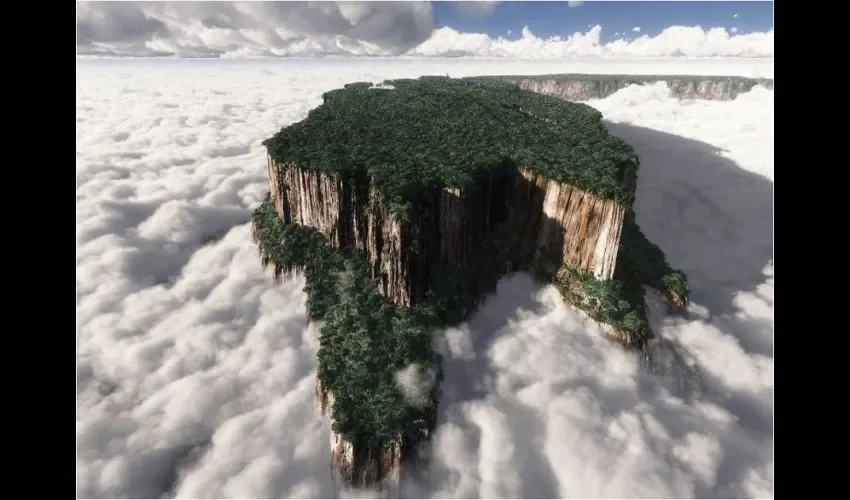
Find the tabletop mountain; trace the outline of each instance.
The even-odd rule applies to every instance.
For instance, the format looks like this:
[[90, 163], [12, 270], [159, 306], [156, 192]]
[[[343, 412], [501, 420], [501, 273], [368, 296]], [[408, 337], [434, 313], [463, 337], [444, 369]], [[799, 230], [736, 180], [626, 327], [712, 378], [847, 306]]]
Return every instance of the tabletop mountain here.
[[513, 83], [492, 79], [423, 78], [352, 84], [324, 94], [324, 102], [301, 121], [283, 129], [267, 141], [270, 194], [254, 214], [253, 233], [263, 260], [276, 278], [296, 272], [304, 275], [308, 316], [320, 326], [317, 407], [331, 418], [331, 465], [339, 485], [397, 487], [403, 464], [416, 461], [420, 447], [433, 431], [441, 377], [441, 358], [431, 345], [435, 329], [464, 320], [505, 273], [527, 270], [556, 285], [567, 302], [603, 324], [611, 339], [638, 350], [652, 334], [647, 324], [642, 285], [662, 290], [672, 309], [682, 310], [688, 301], [687, 279], [669, 266], [662, 252], [640, 233], [633, 210], [639, 159], [631, 147], [605, 130], [600, 113], [588, 106], [525, 90]]

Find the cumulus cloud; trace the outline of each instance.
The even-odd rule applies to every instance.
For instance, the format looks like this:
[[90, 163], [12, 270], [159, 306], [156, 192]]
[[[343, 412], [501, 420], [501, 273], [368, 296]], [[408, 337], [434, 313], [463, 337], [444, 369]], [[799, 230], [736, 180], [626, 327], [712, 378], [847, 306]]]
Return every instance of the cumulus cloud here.
[[332, 54], [375, 55], [388, 55], [401, 53], [427, 39], [435, 26], [430, 3], [422, 2], [103, 2], [80, 2], [77, 9], [77, 37], [78, 53], [138, 56], [167, 55], [210, 57], [225, 56], [279, 56]]
[[738, 28], [733, 26], [730, 30], [730, 32], [734, 34], [734, 33], [738, 33]]
[[633, 33], [634, 32], [638, 32], [638, 34], [641, 30], [641, 27], [637, 26], [636, 26], [632, 28]]
[[[677, 56], [700, 57], [773, 57], [773, 31], [743, 35], [730, 34], [722, 28], [671, 26], [655, 37], [643, 36], [635, 40], [619, 39], [605, 44], [601, 43], [602, 26], [589, 26], [587, 33], [538, 38], [526, 27], [520, 40], [510, 40], [481, 33], [459, 32], [449, 26], [437, 29], [430, 2], [79, 2], [77, 6], [77, 53], [84, 57], [109, 56], [240, 57], [333, 56], [467, 56], [545, 58], [580, 57], [656, 57]], [[482, 17], [490, 14], [499, 2], [452, 2], [453, 8], [471, 16]]]
[[494, 38], [482, 33], [461, 33], [449, 27], [438, 28], [429, 39], [408, 52], [408, 54], [425, 56], [470, 55], [489, 57], [508, 57], [548, 59], [572, 57], [667, 57], [671, 56], [704, 57], [773, 57], [773, 32], [731, 35], [723, 28], [712, 28], [706, 31], [699, 27], [686, 27], [676, 26], [665, 29], [655, 37], [644, 35], [629, 41], [621, 39], [606, 43], [601, 42], [602, 27], [596, 24], [585, 33], [577, 32], [566, 37], [557, 36], [546, 38], [536, 37], [528, 27], [523, 28], [522, 37], [516, 40], [510, 40], [500, 37]]
[[571, 8], [579, 7], [585, 3], [584, 1], [568, 1], [568, 6]]
[[[613, 73], [747, 74], [753, 63], [673, 60], [645, 62], [581, 61], [570, 64], [514, 60], [254, 61], [80, 61], [76, 103], [77, 493], [82, 497], [329, 498], [335, 496], [328, 468], [328, 424], [314, 416], [315, 348], [306, 322], [302, 281], [273, 284], [260, 265], [247, 220], [268, 189], [262, 140], [320, 103], [322, 93], [348, 82], [436, 74], [596, 72]], [[664, 317], [657, 298], [650, 296], [651, 322], [661, 341], [654, 347], [671, 361], [650, 371], [635, 357], [602, 339], [599, 330], [562, 305], [556, 292], [524, 275], [509, 276], [469, 322], [440, 333], [438, 346], [445, 354], [443, 392], [427, 482], [406, 484], [407, 497], [771, 497], [773, 493], [773, 278], [772, 251], [773, 93], [760, 87], [730, 102], [679, 101], [660, 85], [629, 87], [606, 99], [589, 103], [603, 113], [612, 132], [634, 145], [642, 161], [636, 209], [640, 225], [691, 278], [693, 298], [689, 319]]]

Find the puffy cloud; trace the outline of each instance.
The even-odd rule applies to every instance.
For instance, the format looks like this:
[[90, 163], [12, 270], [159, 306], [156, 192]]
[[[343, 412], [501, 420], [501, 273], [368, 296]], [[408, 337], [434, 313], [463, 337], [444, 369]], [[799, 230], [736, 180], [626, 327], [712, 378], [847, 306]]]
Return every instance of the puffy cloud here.
[[766, 33], [752, 33], [744, 35], [730, 35], [724, 28], [712, 28], [706, 31], [699, 27], [687, 27], [675, 26], [667, 28], [655, 37], [644, 35], [629, 41], [620, 39], [607, 43], [601, 43], [602, 26], [595, 25], [585, 33], [578, 32], [566, 37], [539, 38], [527, 27], [523, 27], [521, 39], [509, 40], [502, 37], [493, 38], [483, 33], [462, 33], [448, 27], [438, 28], [428, 40], [407, 53], [425, 56], [450, 56], [469, 55], [489, 57], [508, 57], [545, 59], [571, 57], [666, 57], [670, 56], [703, 57], [774, 57], [773, 30]]
[[730, 32], [734, 34], [739, 32], [738, 28], [733, 26], [732, 28], [731, 26]]
[[[717, 28], [673, 26], [654, 37], [642, 36], [633, 40], [623, 38], [601, 44], [601, 26], [589, 26], [586, 33], [539, 38], [526, 26], [519, 41], [478, 33], [461, 33], [450, 27], [436, 28], [430, 2], [79, 2], [77, 8], [77, 52], [83, 56], [269, 57], [278, 56], [369, 56], [414, 55], [453, 57], [464, 56], [543, 58], [580, 57], [656, 57], [677, 56], [700, 57], [774, 57], [773, 31], [743, 35]], [[499, 2], [454, 2], [453, 7], [471, 16], [488, 15]]]
[[585, 3], [584, 1], [568, 1], [568, 6], [571, 8], [579, 7]]
[[396, 382], [402, 394], [408, 403], [416, 407], [421, 407], [427, 404], [430, 391], [433, 389], [436, 381], [436, 374], [433, 370], [414, 363], [399, 371], [396, 375]]
[[638, 34], [641, 30], [641, 27], [637, 26], [636, 26], [632, 28], [633, 33], [634, 32], [638, 32]]
[[[314, 414], [315, 332], [307, 328], [301, 281], [274, 284], [261, 267], [247, 220], [268, 189], [263, 140], [321, 103], [321, 93], [348, 82], [436, 74], [646, 73], [747, 75], [766, 62], [670, 59], [638, 61], [388, 60], [327, 61], [80, 61], [76, 101], [77, 491], [79, 497], [334, 498], [328, 466], [328, 426]], [[772, 257], [773, 93], [760, 87], [729, 102], [679, 101], [663, 84], [629, 87], [608, 98], [588, 103], [603, 113], [612, 132], [634, 146], [641, 159], [636, 210], [641, 227], [691, 279], [693, 301], [688, 319], [664, 317], [659, 300], [650, 295], [651, 322], [662, 341], [657, 346], [660, 374], [649, 374], [637, 357], [603, 340], [598, 329], [561, 304], [556, 291], [520, 274], [506, 278], [470, 321], [439, 334], [445, 374], [428, 482], [404, 486], [413, 498], [773, 497], [773, 274]]]
[[78, 6], [78, 52], [82, 54], [206, 56], [279, 56], [328, 54], [355, 55], [389, 55], [401, 53], [425, 40], [435, 27], [430, 2], [252, 2], [81, 2]]

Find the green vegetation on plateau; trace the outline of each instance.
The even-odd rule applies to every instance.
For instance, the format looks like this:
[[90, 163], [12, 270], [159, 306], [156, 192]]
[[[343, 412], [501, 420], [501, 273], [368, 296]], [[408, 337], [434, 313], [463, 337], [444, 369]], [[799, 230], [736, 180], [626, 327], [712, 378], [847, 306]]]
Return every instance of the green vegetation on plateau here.
[[343, 177], [356, 171], [366, 171], [378, 193], [395, 209], [414, 204], [424, 187], [474, 188], [479, 173], [507, 161], [556, 181], [565, 182], [603, 198], [630, 206], [634, 193], [633, 186], [623, 180], [635, 174], [638, 159], [631, 147], [605, 129], [599, 112], [588, 106], [519, 89], [515, 84], [493, 80], [451, 79], [445, 77], [386, 81], [393, 89], [371, 88], [371, 83], [355, 83], [324, 94], [324, 103], [311, 111], [306, 119], [283, 129], [265, 143], [272, 158], [279, 163], [296, 165], [298, 169], [316, 171]]
[[[566, 299], [595, 318], [643, 340], [649, 333], [641, 285], [649, 285], [687, 300], [686, 276], [670, 268], [661, 250], [640, 233], [632, 209], [638, 160], [631, 147], [606, 132], [599, 113], [587, 106], [524, 91], [504, 82], [425, 78], [391, 81], [394, 90], [376, 89], [367, 83], [353, 84], [325, 94], [325, 102], [303, 121], [286, 128], [265, 142], [273, 159], [294, 168], [319, 171], [344, 179], [363, 176], [397, 215], [418, 205], [420, 193], [447, 186], [476, 190], [478, 181], [498, 168], [526, 168], [626, 205], [626, 214], [614, 279], [605, 282], [576, 272], [555, 283]], [[304, 272], [309, 319], [322, 320], [318, 375], [323, 387], [334, 392], [333, 426], [359, 450], [376, 450], [402, 437], [420, 437], [433, 425], [441, 376], [440, 357], [432, 348], [433, 328], [463, 321], [504, 274], [518, 270], [533, 270], [540, 276], [552, 280], [558, 257], [519, 257], [517, 231], [505, 222], [495, 225], [485, 237], [477, 238], [467, 263], [449, 265], [435, 261], [427, 271], [428, 291], [410, 308], [395, 306], [380, 295], [364, 255], [352, 248], [333, 248], [318, 230], [282, 221], [269, 197], [254, 211], [253, 220], [264, 264], [274, 263], [280, 273], [298, 268]], [[413, 364], [434, 375], [435, 384], [423, 400], [415, 403], [404, 398], [396, 382], [397, 373]]]

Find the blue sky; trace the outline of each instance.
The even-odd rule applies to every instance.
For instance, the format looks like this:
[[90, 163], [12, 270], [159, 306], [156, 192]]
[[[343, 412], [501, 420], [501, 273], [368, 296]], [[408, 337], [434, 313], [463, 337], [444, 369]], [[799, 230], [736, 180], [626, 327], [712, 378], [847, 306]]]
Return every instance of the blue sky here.
[[[641, 34], [656, 35], [668, 26], [677, 25], [711, 27], [737, 28], [739, 34], [756, 31], [765, 32], [773, 27], [773, 2], [717, 2], [671, 1], [663, 2], [587, 2], [577, 7], [570, 8], [566, 1], [547, 2], [529, 1], [501, 2], [489, 16], [477, 18], [462, 15], [450, 6], [451, 2], [435, 2], [433, 6], [435, 15], [441, 26], [448, 26], [462, 32], [484, 32], [492, 37], [501, 36], [511, 39], [520, 38], [522, 26], [528, 26], [534, 34], [540, 37], [565, 36], [577, 31], [586, 32], [589, 25], [601, 24], [603, 43], [612, 40], [615, 32], [626, 32], [631, 39], [638, 34], [631, 31], [634, 26], [641, 26]], [[505, 35], [510, 28], [512, 35]]]

